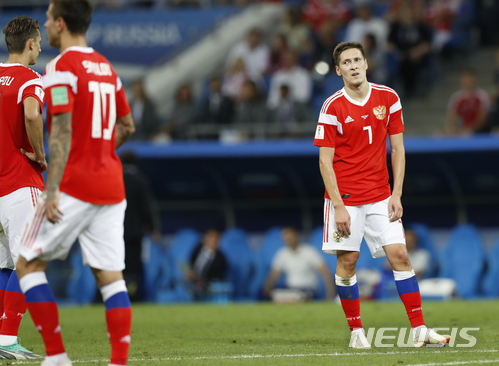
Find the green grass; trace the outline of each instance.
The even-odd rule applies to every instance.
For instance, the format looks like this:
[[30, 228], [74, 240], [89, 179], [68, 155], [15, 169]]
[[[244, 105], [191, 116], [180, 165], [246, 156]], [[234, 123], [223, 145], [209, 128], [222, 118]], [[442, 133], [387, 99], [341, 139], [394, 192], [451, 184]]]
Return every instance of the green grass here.
[[[428, 302], [423, 304], [426, 323], [432, 327], [479, 327], [481, 331], [469, 333], [477, 337], [477, 344], [471, 348], [452, 347], [419, 349], [411, 348], [375, 348], [364, 351], [355, 351], [348, 348], [349, 332], [341, 307], [337, 304], [320, 302], [292, 305], [254, 304], [239, 304], [220, 306], [207, 304], [166, 306], [154, 305], [135, 305], [133, 309], [133, 326], [129, 365], [333, 365], [395, 365], [400, 366], [418, 364], [432, 365], [485, 363], [499, 365], [499, 322], [498, 317], [499, 301], [456, 301], [452, 302]], [[60, 319], [67, 352], [77, 365], [108, 365], [109, 347], [106, 335], [103, 306], [60, 308]], [[360, 307], [364, 327], [410, 327], [401, 302], [363, 302]], [[21, 327], [20, 334], [23, 345], [36, 353], [44, 354], [42, 340], [27, 313]], [[19, 364], [14, 362], [0, 361], [0, 365]], [[468, 343], [459, 336], [456, 343]], [[244, 354], [253, 358], [241, 358]]]

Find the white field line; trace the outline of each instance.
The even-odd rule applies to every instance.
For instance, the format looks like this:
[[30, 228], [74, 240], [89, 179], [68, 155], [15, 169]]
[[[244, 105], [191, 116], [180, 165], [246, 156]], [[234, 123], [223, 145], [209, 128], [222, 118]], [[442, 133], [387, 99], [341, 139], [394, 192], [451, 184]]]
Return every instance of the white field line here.
[[[492, 349], [494, 350], [453, 350], [445, 351], [437, 350], [429, 352], [413, 351], [399, 352], [395, 351], [391, 352], [366, 352], [344, 353], [304, 354], [286, 354], [262, 355], [258, 354], [227, 356], [211, 356], [189, 357], [170, 357], [158, 358], [154, 357], [150, 358], [132, 358], [127, 361], [130, 362], [161, 361], [203, 360], [243, 359], [270, 358], [283, 358], [306, 357], [328, 357], [351, 356], [393, 355], [423, 354], [449, 354], [480, 353], [498, 353], [499, 350]], [[73, 360], [72, 363], [91, 363], [108, 362], [108, 359], [103, 359], [99, 360]], [[11, 361], [11, 365], [33, 364], [41, 361], [37, 360], [24, 360], [22, 361]], [[417, 365], [405, 365], [408, 366], [422, 366], [445, 365], [458, 365], [461, 363], [454, 363], [433, 363]], [[498, 360], [484, 361], [482, 363], [498, 362]], [[471, 361], [468, 363], [479, 362], [477, 361]]]
[[437, 363], [417, 364], [411, 364], [405, 366], [448, 366], [457, 365], [476, 364], [495, 363], [499, 363], [499, 359], [494, 359], [496, 360], [484, 360], [464, 361], [460, 361], [441, 363]]

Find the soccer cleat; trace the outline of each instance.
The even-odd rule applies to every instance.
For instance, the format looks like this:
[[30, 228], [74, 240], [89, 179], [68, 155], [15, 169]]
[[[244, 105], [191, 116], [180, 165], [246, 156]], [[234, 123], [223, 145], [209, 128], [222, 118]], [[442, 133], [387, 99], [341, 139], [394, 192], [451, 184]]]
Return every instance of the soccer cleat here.
[[349, 346], [350, 348], [363, 349], [371, 349], [371, 346], [368, 341], [365, 335], [364, 329], [360, 328], [361, 329], [356, 329], [351, 332], [351, 337]]
[[33, 353], [27, 349], [21, 346], [18, 338], [14, 344], [7, 346], [0, 346], [0, 358], [9, 359], [25, 360], [26, 359], [41, 359], [44, 357]]
[[443, 347], [450, 341], [451, 337], [447, 335], [441, 335], [437, 333], [432, 329], [424, 326], [420, 326], [413, 329], [413, 339], [415, 347]]

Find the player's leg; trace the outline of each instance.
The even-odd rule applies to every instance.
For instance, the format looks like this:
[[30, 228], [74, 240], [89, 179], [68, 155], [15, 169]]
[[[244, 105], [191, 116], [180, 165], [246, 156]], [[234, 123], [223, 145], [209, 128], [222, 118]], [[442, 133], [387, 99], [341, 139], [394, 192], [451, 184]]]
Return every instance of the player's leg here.
[[351, 220], [351, 235], [347, 237], [342, 236], [337, 230], [335, 221], [334, 208], [330, 201], [326, 198], [324, 212], [324, 229], [323, 252], [337, 255], [337, 262], [335, 278], [335, 282], [337, 286], [337, 291], [349, 326], [351, 331], [350, 347], [357, 348], [369, 348], [371, 347], [366, 338], [363, 328], [360, 315], [360, 303], [358, 287], [356, 277], [356, 265], [359, 254], [363, 232], [364, 220], [364, 207], [347, 207]]
[[99, 206], [89, 226], [80, 234], [79, 239], [85, 264], [91, 267], [106, 307], [106, 319], [111, 349], [110, 366], [127, 365], [129, 345], [131, 340], [131, 321], [132, 317], [131, 306], [122, 272], [125, 266], [125, 253], [123, 235], [123, 226], [126, 200], [118, 204]]
[[101, 293], [106, 309], [106, 320], [111, 348], [110, 366], [127, 365], [129, 347], [131, 339], [131, 322], [132, 318], [131, 305], [128, 295], [126, 285], [121, 272], [111, 272], [92, 268], [96, 281]]
[[[0, 222], [0, 328], [2, 323], [4, 310], [4, 302], [5, 292], [10, 277], [13, 271], [13, 267], [9, 266], [7, 262], [9, 261], [10, 255], [10, 251], [7, 238], [3, 229], [3, 226]], [[0, 217], [1, 222], [3, 217]]]
[[88, 223], [93, 214], [91, 204], [79, 200], [61, 192], [59, 200], [59, 208], [63, 215], [60, 221], [55, 225], [49, 222], [45, 216], [45, 198], [40, 199], [35, 209], [33, 217], [29, 223], [21, 241], [20, 256], [16, 267], [20, 281], [20, 286], [26, 298], [27, 305], [36, 328], [40, 333], [44, 342], [47, 356], [42, 364], [44, 366], [71, 366], [72, 363], [65, 351], [62, 339], [56, 300], [49, 286], [45, 273], [45, 268], [48, 261], [58, 258], [65, 258], [78, 235]]
[[378, 257], [382, 256], [384, 252], [393, 270], [396, 286], [400, 297], [405, 307], [413, 331], [413, 335], [421, 335], [423, 343], [438, 343], [442, 340], [445, 344], [446, 337], [441, 336], [431, 330], [426, 331], [426, 327], [423, 316], [420, 293], [417, 279], [410, 263], [405, 243], [405, 235], [401, 219], [393, 222], [389, 221], [388, 198], [386, 200], [372, 204], [369, 209], [366, 220], [365, 238], [373, 256]]

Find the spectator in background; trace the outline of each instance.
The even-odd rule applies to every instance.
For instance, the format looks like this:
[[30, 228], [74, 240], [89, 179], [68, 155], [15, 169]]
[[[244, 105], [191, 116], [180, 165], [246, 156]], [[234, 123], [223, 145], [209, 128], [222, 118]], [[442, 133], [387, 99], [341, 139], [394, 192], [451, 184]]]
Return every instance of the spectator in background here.
[[425, 249], [419, 247], [419, 240], [418, 236], [416, 232], [412, 230], [405, 230], [406, 238], [406, 246], [411, 265], [418, 279], [419, 280], [424, 278], [429, 266], [430, 262], [430, 253]]
[[348, 23], [346, 30], [345, 41], [362, 43], [364, 41], [366, 34], [373, 34], [376, 38], [377, 45], [380, 49], [385, 50], [388, 33], [388, 23], [383, 19], [373, 15], [371, 7], [368, 5], [361, 5], [356, 9], [357, 16]]
[[247, 125], [249, 126], [256, 123], [263, 123], [267, 122], [267, 118], [268, 112], [265, 104], [265, 100], [255, 82], [251, 80], [246, 80], [243, 84], [241, 90], [240, 95], [235, 108], [235, 117], [234, 121], [236, 124]]
[[211, 282], [216, 281], [225, 281], [228, 268], [226, 258], [219, 249], [221, 233], [215, 229], [210, 229], [205, 232], [201, 242], [194, 249], [191, 255], [189, 264], [185, 269], [185, 275], [188, 281], [188, 287], [192, 293], [195, 300], [205, 300], [209, 294], [209, 287]]
[[351, 14], [347, 1], [343, 0], [307, 0], [303, 7], [302, 15], [305, 22], [307, 24], [316, 32], [320, 32], [322, 25], [325, 21], [332, 21], [339, 26], [346, 24], [349, 21]]
[[475, 133], [486, 132], [490, 129], [487, 123], [487, 114], [490, 108], [490, 102], [488, 94], [482, 89], [477, 86], [476, 75], [474, 70], [470, 69], [465, 69], [460, 74], [460, 79], [461, 89], [453, 94], [449, 102], [446, 125], [446, 132], [450, 134], [462, 134], [466, 135]]
[[315, 48], [313, 59], [315, 64], [320, 61], [326, 62], [329, 66], [332, 71], [334, 68], [334, 49], [338, 43], [337, 34], [337, 24], [333, 21], [327, 21], [323, 22], [318, 33]]
[[448, 47], [447, 47], [452, 37], [452, 23], [456, 16], [461, 5], [462, 0], [430, 0], [426, 2], [425, 19], [433, 28], [434, 33], [433, 42], [433, 49], [436, 53], [440, 53], [444, 56], [448, 56], [450, 53], [445, 51], [450, 51]]
[[136, 127], [136, 132], [132, 137], [133, 140], [148, 140], [153, 138], [159, 131], [160, 124], [156, 114], [155, 106], [150, 100], [146, 93], [142, 80], [137, 79], [132, 82], [132, 96], [129, 101], [132, 111], [132, 115], [134, 119]]
[[285, 35], [279, 33], [274, 35], [271, 43], [270, 52], [270, 57], [269, 68], [267, 72], [270, 75], [274, 73], [278, 70], [282, 68], [282, 57], [284, 53], [288, 50], [287, 40]]
[[429, 80], [425, 80], [421, 78], [425, 70], [429, 73], [432, 38], [431, 28], [422, 21], [417, 19], [409, 6], [404, 6], [400, 8], [398, 16], [391, 25], [388, 39], [389, 47], [395, 54], [400, 66], [399, 71], [404, 89], [404, 96], [407, 98], [413, 97], [417, 91], [422, 81], [428, 83]]
[[161, 142], [163, 140], [167, 141], [171, 140], [188, 139], [188, 128], [198, 120], [197, 111], [192, 93], [191, 84], [182, 84], [178, 90], [176, 96], [176, 102], [173, 110], [167, 122], [162, 126], [160, 136], [158, 136], [157, 141]]
[[309, 72], [298, 64], [298, 60], [296, 52], [290, 50], [283, 55], [283, 68], [275, 73], [272, 77], [270, 83], [270, 88], [267, 103], [269, 109], [276, 109], [281, 101], [281, 94], [280, 87], [285, 84], [289, 87], [291, 96], [295, 104], [301, 104], [307, 107], [310, 100], [312, 91], [312, 81]]
[[239, 58], [243, 59], [249, 77], [256, 81], [258, 81], [268, 69], [269, 66], [270, 54], [268, 46], [261, 42], [261, 32], [257, 29], [252, 29], [248, 34], [246, 40], [239, 43], [230, 51], [227, 63], [227, 65], [233, 65], [235, 61]]
[[127, 207], [125, 212], [124, 225], [125, 257], [125, 261], [126, 267], [123, 273], [127, 286], [129, 296], [131, 301], [139, 301], [143, 299], [144, 294], [142, 290], [143, 284], [142, 242], [144, 234], [152, 234], [152, 241], [159, 242], [161, 238], [159, 226], [159, 218], [156, 211], [149, 184], [146, 178], [138, 169], [136, 156], [132, 151], [127, 151], [122, 153], [120, 157], [123, 165], [124, 182], [127, 201]]
[[222, 93], [222, 79], [218, 76], [213, 76], [209, 82], [209, 91], [207, 96], [202, 102], [200, 119], [203, 123], [224, 125], [232, 123], [234, 108], [234, 104], [233, 100]]
[[287, 227], [282, 230], [282, 238], [286, 246], [278, 250], [272, 262], [271, 269], [264, 286], [264, 295], [269, 296], [281, 274], [286, 274], [286, 288], [303, 292], [308, 299], [317, 297], [318, 284], [318, 274], [322, 275], [326, 289], [326, 299], [333, 299], [334, 295], [334, 288], [332, 276], [321, 255], [316, 249], [306, 244], [301, 244], [299, 238], [299, 232], [293, 227]]
[[386, 60], [387, 56], [385, 51], [381, 50], [377, 45], [375, 36], [370, 33], [365, 36], [363, 43], [364, 49], [366, 54], [366, 58], [368, 61], [367, 78], [373, 82], [379, 84], [384, 84], [387, 79]]
[[234, 101], [235, 101], [239, 98], [242, 86], [244, 82], [250, 79], [246, 69], [244, 60], [240, 57], [235, 59], [228, 69], [223, 81], [222, 88], [222, 93]]
[[278, 33], [283, 35], [287, 41], [287, 45], [298, 52], [299, 55], [306, 52], [308, 47], [307, 43], [310, 35], [310, 31], [309, 27], [300, 20], [301, 15], [299, 10], [294, 8], [290, 8], [286, 13], [282, 21], [277, 30]]
[[499, 50], [497, 50], [495, 56], [495, 68], [493, 77], [494, 83], [491, 98], [493, 104], [491, 111], [489, 115], [489, 124], [492, 128], [494, 132], [499, 132]]

